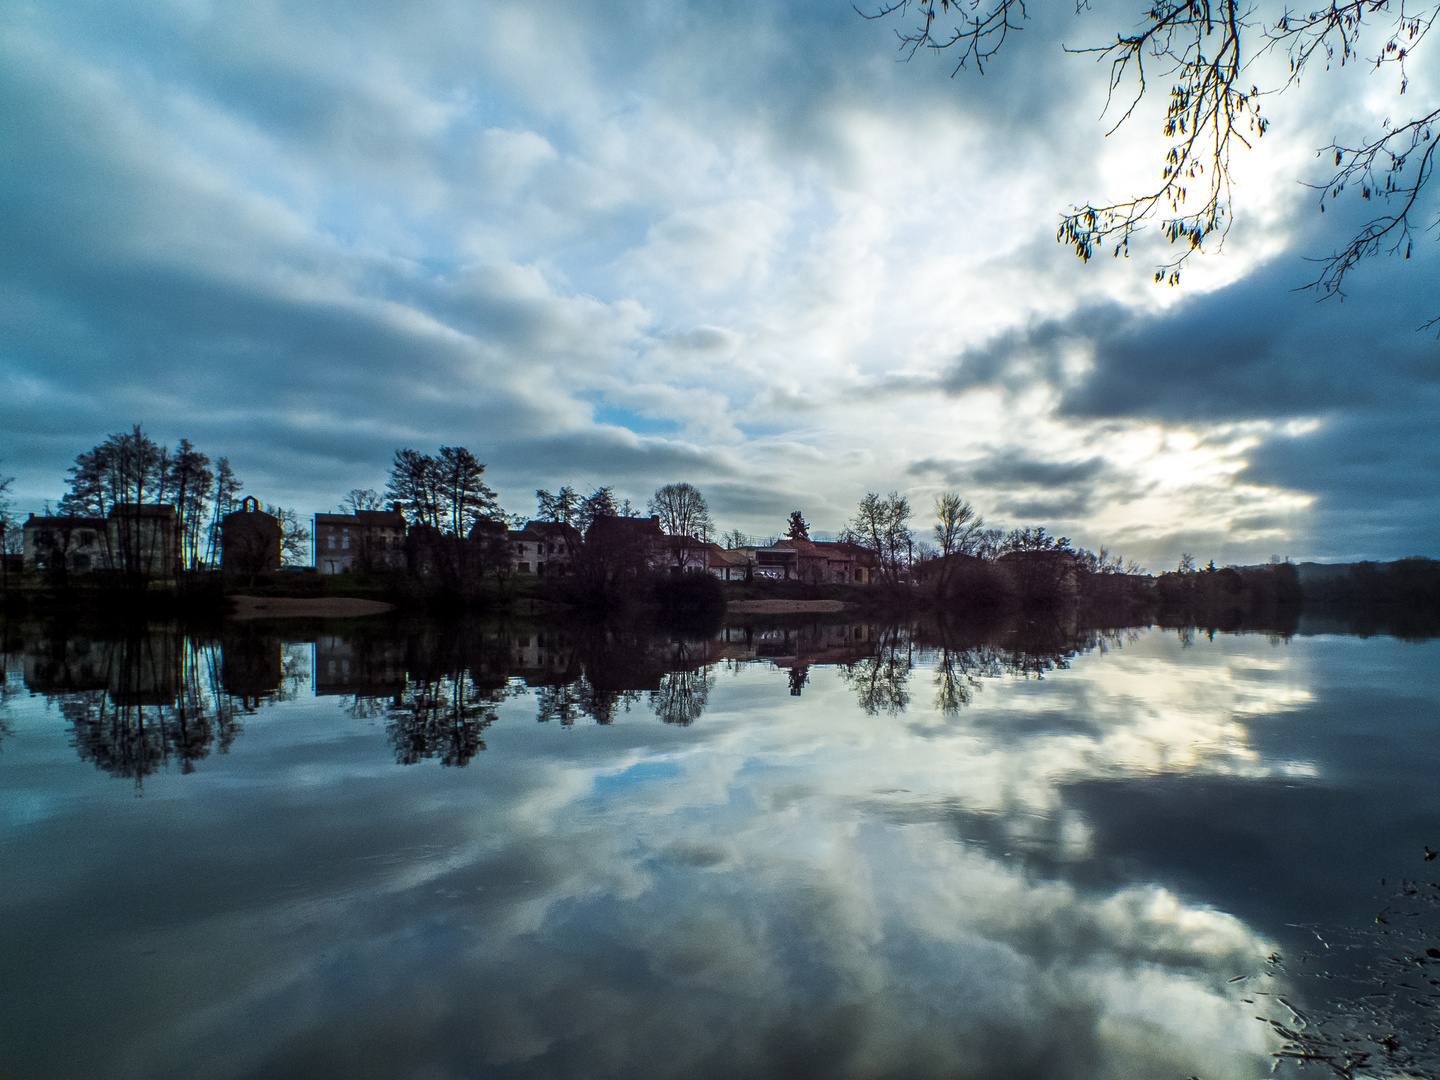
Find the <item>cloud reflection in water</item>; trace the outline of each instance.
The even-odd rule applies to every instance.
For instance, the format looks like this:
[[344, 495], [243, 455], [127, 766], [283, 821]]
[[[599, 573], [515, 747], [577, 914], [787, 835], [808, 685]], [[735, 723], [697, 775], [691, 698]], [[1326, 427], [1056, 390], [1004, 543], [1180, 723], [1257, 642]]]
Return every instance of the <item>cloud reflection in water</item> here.
[[[115, 1076], [697, 1076], [1246, 1077], [1266, 1072], [1273, 1038], [1229, 979], [1262, 972], [1273, 946], [1236, 918], [1142, 878], [1102, 888], [1053, 873], [1054, 864], [1087, 858], [1091, 825], [1064, 797], [1068, 784], [1174, 773], [1250, 777], [1296, 774], [1307, 767], [1258, 753], [1249, 726], [1307, 701], [1302, 661], [1253, 637], [1186, 648], [1159, 630], [1087, 654], [1042, 679], [980, 678], [958, 712], [930, 694], [941, 653], [904, 642], [906, 705], [866, 711], [858, 667], [811, 666], [799, 697], [786, 671], [767, 664], [708, 664], [654, 690], [650, 709], [614, 713], [608, 726], [540, 724], [556, 695], [479, 690], [486, 746], [463, 767], [376, 768], [396, 745], [383, 719], [327, 698], [279, 701], [252, 716], [234, 750], [190, 777], [160, 773], [108, 823], [95, 824], [95, 808], [115, 804], [109, 788], [87, 787], [20, 848], [97, 828], [136, 855], [123, 888], [176, 902], [89, 945], [56, 945], [46, 961], [91, 955], [90, 991], [125, 1003], [111, 1024], [97, 1023], [83, 1052]], [[93, 903], [80, 874], [32, 884], [10, 901], [35, 922], [46, 902]], [[21, 702], [22, 729], [40, 715]]]

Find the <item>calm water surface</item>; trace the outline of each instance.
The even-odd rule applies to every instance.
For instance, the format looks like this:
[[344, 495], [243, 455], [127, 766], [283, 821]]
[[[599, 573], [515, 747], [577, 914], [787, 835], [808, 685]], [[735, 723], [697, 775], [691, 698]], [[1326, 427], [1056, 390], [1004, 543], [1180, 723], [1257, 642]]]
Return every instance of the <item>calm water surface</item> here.
[[[1159, 629], [936, 641], [919, 634], [850, 624], [736, 628], [697, 641], [619, 632], [442, 627], [285, 637], [244, 630], [214, 641], [161, 633], [121, 640], [32, 635], [6, 657], [0, 743], [0, 1075], [8, 1078], [471, 1077], [1261, 1077], [1290, 1029], [1370, 990], [1364, 928], [1392, 904], [1398, 878], [1425, 878], [1424, 846], [1440, 847], [1439, 643], [1336, 637], [1195, 636]], [[1411, 989], [1428, 993], [1423, 954]]]

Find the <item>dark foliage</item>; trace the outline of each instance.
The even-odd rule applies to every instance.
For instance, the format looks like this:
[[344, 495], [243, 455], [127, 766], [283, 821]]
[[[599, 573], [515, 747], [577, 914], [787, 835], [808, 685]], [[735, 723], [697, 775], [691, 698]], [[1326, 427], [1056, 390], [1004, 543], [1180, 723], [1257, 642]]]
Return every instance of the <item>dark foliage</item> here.
[[1258, 567], [1214, 567], [1213, 563], [1201, 571], [1162, 573], [1154, 583], [1159, 605], [1158, 619], [1165, 625], [1191, 625], [1223, 630], [1266, 628], [1280, 632], [1294, 632], [1304, 600], [1296, 567], [1288, 562]]

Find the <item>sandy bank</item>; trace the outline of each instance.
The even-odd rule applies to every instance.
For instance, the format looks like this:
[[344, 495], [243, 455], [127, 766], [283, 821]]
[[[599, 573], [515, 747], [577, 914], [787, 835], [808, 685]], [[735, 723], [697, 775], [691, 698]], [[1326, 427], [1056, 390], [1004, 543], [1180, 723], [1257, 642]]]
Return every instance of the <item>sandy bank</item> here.
[[805, 614], [838, 613], [845, 609], [844, 602], [837, 600], [803, 600], [768, 599], [764, 600], [748, 600], [732, 602], [727, 605], [727, 613], [742, 614]]
[[231, 617], [240, 619], [304, 617], [327, 618], [373, 615], [392, 610], [394, 605], [378, 601], [355, 598], [331, 597], [310, 598], [234, 596], [230, 598], [236, 607]]

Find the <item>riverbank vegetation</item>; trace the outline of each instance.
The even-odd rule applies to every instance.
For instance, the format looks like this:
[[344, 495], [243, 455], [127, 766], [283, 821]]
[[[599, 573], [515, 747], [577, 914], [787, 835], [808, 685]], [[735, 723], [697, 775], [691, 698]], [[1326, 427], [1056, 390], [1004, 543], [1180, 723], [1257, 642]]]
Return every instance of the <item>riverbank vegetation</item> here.
[[[78, 455], [54, 521], [99, 519], [117, 507], [153, 504], [174, 507], [173, 572], [163, 580], [128, 571], [115, 560], [81, 569], [70, 557], [20, 560], [18, 551], [0, 560], [0, 603], [34, 611], [81, 607], [120, 613], [138, 608], [212, 617], [223, 615], [235, 597], [363, 598], [422, 613], [571, 611], [652, 617], [679, 625], [712, 621], [733, 601], [829, 601], [874, 618], [981, 619], [1074, 610], [1089, 624], [1115, 626], [1152, 622], [1228, 629], [1293, 626], [1302, 604], [1320, 604], [1367, 625], [1432, 622], [1440, 599], [1440, 564], [1422, 558], [1341, 568], [1275, 562], [1262, 566], [1203, 566], [1186, 554], [1173, 571], [1152, 574], [1103, 545], [1092, 551], [1039, 525], [992, 528], [959, 492], [942, 492], [921, 516], [902, 492], [866, 493], [834, 539], [814, 540], [801, 508], [788, 513], [781, 537], [756, 538], [733, 530], [714, 544], [717, 527], [702, 492], [686, 482], [658, 488], [642, 514], [607, 485], [582, 496], [574, 487], [538, 491], [534, 518], [508, 514], [484, 479], [486, 465], [465, 447], [441, 447], [435, 456], [407, 448], [396, 450], [385, 493], [355, 488], [344, 499], [354, 514], [391, 505], [401, 540], [373, 542], [357, 516], [340, 574], [299, 565], [310, 537], [293, 510], [273, 510], [284, 526], [285, 566], [248, 574], [220, 569], [224, 521], [243, 487], [224, 457], [215, 463], [184, 439], [173, 453], [136, 426]], [[19, 532], [12, 521], [4, 531], [10, 548]]]

